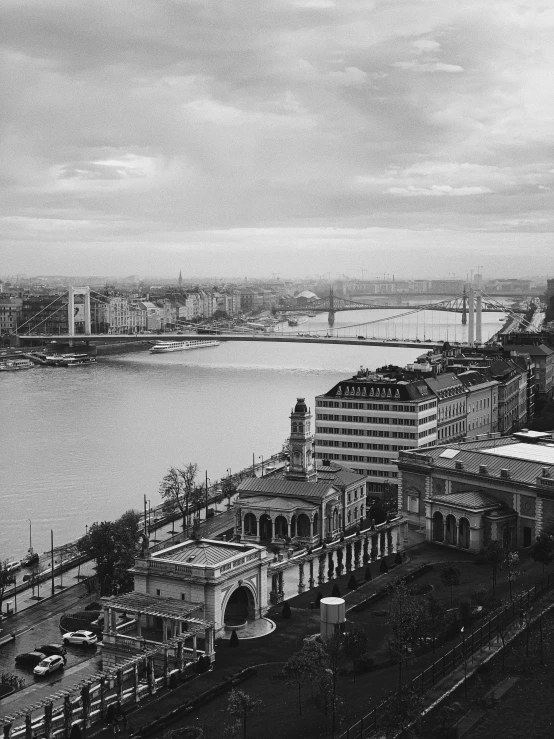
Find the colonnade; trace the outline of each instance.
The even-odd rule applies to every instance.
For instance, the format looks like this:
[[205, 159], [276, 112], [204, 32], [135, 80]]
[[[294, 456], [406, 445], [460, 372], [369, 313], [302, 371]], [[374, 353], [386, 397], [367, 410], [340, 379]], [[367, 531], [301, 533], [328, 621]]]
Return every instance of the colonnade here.
[[268, 573], [271, 577], [271, 586], [269, 596], [271, 605], [285, 600], [284, 581], [285, 573], [297, 567], [297, 590], [299, 594], [316, 587], [378, 559], [403, 549], [407, 541], [407, 521], [403, 520], [358, 533], [342, 540], [320, 546], [310, 552], [276, 562], [270, 565]]

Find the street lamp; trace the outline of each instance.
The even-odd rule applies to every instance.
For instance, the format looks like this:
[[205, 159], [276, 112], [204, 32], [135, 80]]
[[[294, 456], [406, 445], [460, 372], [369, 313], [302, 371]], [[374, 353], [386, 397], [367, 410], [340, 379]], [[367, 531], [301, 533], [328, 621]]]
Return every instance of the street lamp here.
[[32, 543], [32, 524], [31, 519], [27, 519], [29, 522], [29, 554], [33, 554]]
[[[206, 469], [205, 476], [205, 515], [206, 521], [208, 520], [209, 494], [209, 482], [211, 482], [212, 481], [208, 478], [207, 471]], [[200, 518], [200, 507], [199, 509], [199, 520]]]
[[463, 657], [464, 669], [464, 695], [467, 700], [467, 664], [465, 656], [465, 628], [466, 627], [462, 626], [460, 632], [461, 630], [462, 644]]

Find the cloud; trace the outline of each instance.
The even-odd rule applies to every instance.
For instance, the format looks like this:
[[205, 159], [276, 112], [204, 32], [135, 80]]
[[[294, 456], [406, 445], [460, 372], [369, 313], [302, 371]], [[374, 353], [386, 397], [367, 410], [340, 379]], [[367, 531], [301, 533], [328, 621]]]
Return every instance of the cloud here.
[[[440, 229], [452, 246], [469, 233], [542, 232], [552, 225], [551, 191], [554, 186], [553, 104], [549, 86], [554, 59], [554, 13], [545, 5], [508, 0], [449, 2], [442, 0], [370, 0], [259, 0], [254, 3], [209, 3], [205, 0], [100, 0], [96, 2], [3, 0], [0, 10], [0, 182], [3, 194], [0, 216], [9, 219], [9, 230], [0, 236], [2, 267], [17, 272], [21, 255], [39, 271], [46, 272], [53, 253], [31, 235], [38, 229], [67, 257], [80, 244], [109, 243], [116, 254], [150, 249], [153, 265], [167, 241], [186, 251], [199, 233], [217, 232], [221, 251], [236, 229], [277, 229], [286, 244], [296, 229], [334, 228], [344, 235], [361, 229], [400, 228], [417, 242], [419, 232]], [[252, 249], [264, 252], [264, 239], [252, 238]], [[342, 235], [346, 250], [353, 239]]]
[[421, 62], [413, 60], [414, 61], [403, 61], [395, 62], [392, 66], [403, 70], [417, 72], [439, 72], [456, 73], [463, 72], [464, 68], [458, 65], [448, 64], [440, 62]]
[[387, 192], [399, 196], [406, 196], [410, 197], [421, 196], [463, 196], [487, 194], [493, 192], [488, 188], [480, 186], [452, 187], [448, 185], [433, 185], [429, 188], [412, 186], [404, 187], [394, 187], [388, 188]]

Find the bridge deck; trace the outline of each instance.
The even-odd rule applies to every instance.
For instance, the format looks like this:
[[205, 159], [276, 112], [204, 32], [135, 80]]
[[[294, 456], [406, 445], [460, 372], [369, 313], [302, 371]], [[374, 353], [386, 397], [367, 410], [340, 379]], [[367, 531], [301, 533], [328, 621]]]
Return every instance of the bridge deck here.
[[209, 340], [214, 339], [221, 342], [236, 341], [249, 342], [292, 343], [350, 345], [362, 346], [367, 345], [427, 349], [434, 349], [442, 346], [443, 342], [370, 339], [360, 339], [353, 337], [302, 336], [287, 334], [267, 334], [259, 332], [248, 334], [229, 333], [217, 334], [199, 334], [195, 333], [179, 334], [142, 334], [137, 336], [130, 334], [102, 334], [86, 335], [82, 334], [70, 335], [45, 335], [41, 336], [25, 335], [20, 335], [19, 339], [22, 344], [37, 343], [49, 343], [53, 341], [65, 345], [76, 342], [84, 342], [94, 344], [111, 344], [115, 343], [169, 341], [202, 340]]

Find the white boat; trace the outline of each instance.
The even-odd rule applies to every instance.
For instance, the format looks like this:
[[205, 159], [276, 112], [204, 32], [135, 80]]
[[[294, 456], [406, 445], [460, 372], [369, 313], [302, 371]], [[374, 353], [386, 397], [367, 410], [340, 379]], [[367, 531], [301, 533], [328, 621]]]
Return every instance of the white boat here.
[[13, 358], [15, 359], [7, 359], [0, 362], [0, 371], [16, 371], [33, 368], [34, 364], [28, 359]]
[[188, 350], [209, 347], [218, 346], [220, 342], [215, 340], [185, 340], [183, 341], [159, 341], [150, 349], [150, 353], [164, 353], [184, 350]]

